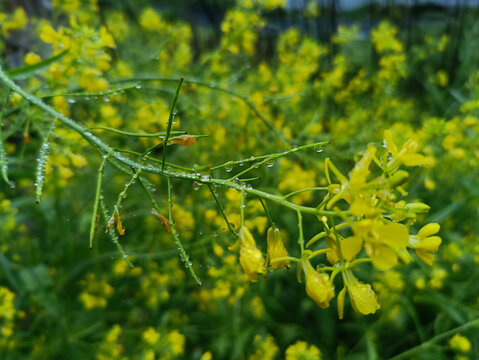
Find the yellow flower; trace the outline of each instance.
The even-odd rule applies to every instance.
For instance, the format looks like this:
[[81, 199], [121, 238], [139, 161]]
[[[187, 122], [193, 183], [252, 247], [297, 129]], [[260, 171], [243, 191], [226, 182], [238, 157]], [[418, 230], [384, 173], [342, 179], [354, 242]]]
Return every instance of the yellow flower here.
[[297, 341], [295, 344], [291, 345], [286, 349], [285, 358], [287, 360], [302, 360], [300, 359], [309, 360], [321, 360], [321, 352], [317, 347], [313, 345], [309, 345], [303, 341]]
[[364, 247], [374, 266], [380, 270], [387, 270], [395, 266], [398, 262], [398, 258], [405, 249], [408, 243], [409, 235], [407, 227], [401, 224], [389, 222], [385, 224], [378, 220], [365, 219], [355, 223], [352, 227], [355, 236], [361, 237], [365, 242]]
[[375, 292], [372, 289], [370, 284], [359, 283], [352, 285], [348, 286], [348, 293], [350, 297], [352, 305], [354, 310], [361, 313], [365, 315], [372, 314], [376, 312], [376, 310], [380, 308], [380, 305], [378, 304]]
[[272, 260], [290, 256], [289, 255], [283, 243], [281, 233], [279, 229], [275, 227], [269, 227], [267, 234], [267, 258], [270, 263], [272, 268], [276, 270], [285, 267], [289, 268], [290, 264], [289, 260], [285, 260], [274, 262]]
[[432, 265], [433, 259], [433, 252], [436, 252], [442, 241], [439, 236], [431, 236], [439, 232], [440, 228], [440, 225], [436, 223], [430, 223], [421, 228], [416, 236], [412, 235], [409, 238], [409, 246], [415, 249], [417, 256], [423, 261], [429, 265]]
[[329, 307], [329, 302], [334, 296], [334, 289], [329, 279], [328, 275], [324, 273], [320, 273], [315, 270], [310, 263], [309, 260], [303, 259], [301, 262], [302, 267], [305, 272], [306, 282], [306, 291], [308, 295], [316, 302], [316, 304], [322, 308], [326, 308]]
[[[341, 249], [343, 257], [345, 260], [350, 262], [353, 261], [362, 248], [363, 240], [359, 237], [351, 236], [347, 238], [343, 239], [340, 235], [336, 235], [339, 236]], [[326, 253], [328, 261], [333, 265], [339, 261], [339, 251], [336, 240], [331, 236], [325, 237], [329, 249], [327, 253]]]
[[31, 52], [30, 52], [25, 55], [24, 61], [26, 65], [32, 65], [41, 62], [42, 59], [41, 58], [38, 54]]
[[344, 301], [346, 290], [347, 289], [351, 302], [351, 304], [354, 310], [364, 315], [373, 314], [380, 306], [377, 301], [376, 293], [372, 289], [370, 284], [366, 284], [359, 282], [350, 270], [345, 270], [343, 273], [343, 277], [345, 286], [338, 296], [338, 310], [339, 318], [342, 319], [343, 315]]
[[449, 344], [452, 349], [458, 352], [469, 352], [471, 349], [471, 343], [468, 338], [463, 336], [459, 334], [456, 334], [450, 339]]
[[101, 42], [104, 47], [115, 48], [116, 48], [116, 45], [112, 35], [110, 34], [105, 26], [102, 26], [100, 30], [100, 36]]
[[52, 44], [57, 41], [58, 37], [59, 36], [55, 30], [51, 25], [45, 24], [41, 28], [40, 32], [40, 36], [39, 34], [41, 40], [47, 43]]
[[418, 144], [414, 141], [410, 139], [401, 147], [400, 151], [393, 140], [392, 134], [390, 130], [385, 130], [384, 135], [384, 140], [388, 150], [391, 154], [392, 158], [387, 165], [387, 169], [392, 172], [396, 171], [401, 164], [408, 166], [413, 166], [428, 165], [432, 164], [432, 159], [428, 158], [421, 154], [415, 153], [417, 152]]
[[184, 353], [185, 338], [184, 334], [179, 333], [176, 329], [168, 334], [168, 341], [170, 345], [172, 353], [175, 355], [179, 355]]
[[142, 337], [145, 342], [150, 345], [154, 345], [159, 341], [160, 335], [153, 327], [149, 327], [142, 333]]
[[249, 277], [251, 281], [256, 282], [258, 273], [263, 274], [265, 273], [264, 260], [261, 252], [256, 246], [255, 240], [247, 228], [243, 226], [241, 227], [239, 232], [240, 242], [240, 263], [242, 267], [245, 272]]

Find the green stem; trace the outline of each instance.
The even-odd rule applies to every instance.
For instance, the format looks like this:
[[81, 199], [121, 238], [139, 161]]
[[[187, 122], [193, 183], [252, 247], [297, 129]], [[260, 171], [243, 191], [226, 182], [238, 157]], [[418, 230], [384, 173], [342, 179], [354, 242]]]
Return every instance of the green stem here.
[[[263, 123], [267, 127], [270, 132], [268, 133], [274, 134], [276, 138], [280, 139], [284, 144], [290, 145], [289, 139], [288, 141], [281, 132], [277, 130], [273, 123], [260, 113], [259, 111], [247, 97], [236, 93], [228, 89], [220, 87], [213, 83], [209, 83], [199, 80], [187, 79], [185, 83], [199, 86], [204, 87], [227, 94], [240, 100], [248, 106], [253, 112]], [[178, 80], [174, 78], [164, 77], [141, 77], [143, 78], [125, 79], [110, 82], [112, 83], [138, 81], [136, 82], [156, 81], [171, 82], [175, 82]]]
[[107, 157], [105, 157], [102, 162], [98, 170], [98, 176], [97, 181], [96, 192], [94, 202], [90, 227], [89, 249], [93, 249], [93, 241], [97, 225], [97, 217], [98, 213], [101, 194], [102, 181], [103, 175], [103, 171], [105, 163], [106, 163]]
[[[138, 133], [125, 131], [113, 128], [101, 126], [93, 126], [88, 128], [88, 130], [102, 130], [111, 132], [122, 135], [134, 137], [138, 137], [157, 138], [166, 136], [166, 132], [148, 133]], [[187, 133], [184, 131], [171, 131], [170, 134], [177, 135], [181, 135]]]
[[318, 255], [323, 254], [331, 250], [328, 248], [325, 249], [320, 249], [313, 252], [308, 256], [308, 259], [311, 259], [317, 256]]
[[176, 232], [172, 216], [172, 210], [173, 204], [172, 200], [171, 183], [170, 177], [167, 177], [168, 197], [168, 204], [169, 222], [171, 233], [174, 239], [180, 253], [181, 260], [185, 265], [199, 287], [201, 285], [201, 281], [197, 276], [192, 266], [192, 264]]
[[37, 161], [36, 174], [35, 181], [36, 191], [35, 189], [36, 203], [40, 203], [41, 198], [43, 191], [44, 183], [45, 179], [46, 165], [47, 159], [49, 155], [49, 149], [50, 145], [49, 140], [50, 135], [55, 127], [56, 119], [54, 119], [51, 124], [43, 141], [40, 147], [39, 153]]
[[465, 324], [450, 330], [442, 333], [423, 343], [404, 352], [389, 359], [390, 360], [395, 360], [408, 359], [412, 358], [414, 354], [424, 351], [430, 346], [436, 343], [453, 336], [457, 333], [468, 330], [470, 328], [479, 327], [479, 319], [475, 319]]
[[136, 169], [130, 180], [125, 186], [123, 190], [119, 193], [116, 204], [115, 203], [114, 209], [110, 218], [107, 223], [107, 227], [113, 224], [115, 220], [115, 215], [116, 215], [120, 216], [119, 209], [121, 208], [121, 204], [123, 200], [123, 199], [127, 197], [127, 192], [129, 189], [135, 182], [140, 175], [142, 171], [141, 169]]
[[[125, 250], [121, 244], [118, 237], [115, 233], [113, 229], [109, 229], [108, 234], [109, 234], [112, 241], [122, 256], [122, 257], [130, 267], [130, 269], [134, 267], [132, 263], [131, 263]], [[101, 196], [100, 199], [100, 209], [105, 220], [106, 223], [110, 217], [107, 210], [103, 200]]]
[[[139, 156], [147, 160], [152, 161], [158, 163], [162, 163], [162, 160], [157, 159], [143, 154], [138, 152], [127, 149], [115, 149], [115, 151], [116, 151], [133, 155]], [[167, 162], [166, 163], [167, 166], [172, 168], [190, 172], [192, 173], [196, 171], [194, 169], [185, 167]]]
[[328, 189], [328, 187], [313, 187], [311, 188], [307, 188], [294, 191], [283, 196], [284, 200], [285, 199], [300, 193], [310, 191], [327, 191]]
[[8, 167], [6, 153], [3, 142], [2, 128], [4, 116], [5, 111], [7, 107], [8, 101], [10, 94], [10, 90], [11, 89], [7, 88], [7, 93], [5, 97], [3, 107], [0, 113], [0, 161], [1, 173], [4, 180], [7, 184], [11, 184], [8, 178]]
[[298, 221], [299, 233], [299, 238], [298, 242], [300, 246], [301, 252], [302, 255], [304, 251], [304, 239], [302, 221], [302, 214], [300, 210], [297, 210]]
[[231, 224], [228, 220], [225, 213], [224, 209], [217, 196], [214, 189], [211, 184], [208, 184], [209, 189], [214, 198], [219, 209], [226, 223], [229, 230], [234, 236], [236, 238], [240, 237], [239, 236], [239, 235], [235, 230]]
[[174, 95], [173, 98], [170, 108], [170, 110], [167, 127], [166, 136], [163, 142], [163, 160], [161, 168], [163, 170], [165, 169], [166, 161], [166, 149], [171, 130], [174, 117], [175, 117], [174, 112], [179, 94], [180, 89], [184, 79], [183, 77], [180, 77], [180, 79]]
[[[310, 247], [313, 244], [319, 240], [327, 236], [330, 232], [322, 232], [320, 233], [319, 233], [309, 240], [307, 244], [306, 243], [306, 248]], [[351, 224], [347, 223], [342, 223], [336, 226], [336, 230], [340, 230], [341, 229], [349, 226]]]
[[320, 146], [325, 146], [330, 142], [317, 142], [319, 143], [314, 143], [301, 146], [295, 147], [283, 152], [266, 155], [259, 156], [255, 157], [253, 156], [248, 159], [248, 162], [253, 162], [262, 159], [262, 161], [258, 163], [255, 163], [248, 168], [230, 178], [230, 181], [241, 176], [250, 171], [262, 165], [271, 161], [275, 161], [275, 159], [283, 157], [296, 152]]
[[145, 172], [159, 175], [165, 177], [195, 181], [206, 184], [211, 184], [235, 189], [239, 191], [243, 191], [248, 194], [269, 200], [292, 210], [314, 215], [319, 216], [335, 216], [337, 212], [333, 211], [322, 210], [310, 207], [298, 205], [290, 202], [276, 195], [252, 188], [246, 188], [242, 185], [228, 180], [212, 178], [207, 179], [198, 175], [181, 172], [177, 172], [135, 162], [117, 152], [111, 147], [96, 136], [91, 133], [88, 129], [71, 119], [55, 110], [36, 97], [26, 92], [9, 79], [0, 66], [0, 82], [19, 94], [31, 103], [37, 106], [53, 117], [58, 119], [65, 126], [77, 132], [102, 153], [106, 155], [112, 153], [110, 157], [109, 161], [115, 160], [133, 169], [141, 169]]
[[270, 263], [274, 263], [278, 262], [287, 261], [297, 262], [300, 263], [301, 261], [302, 260], [294, 257], [289, 257], [289, 256], [287, 257], [281, 257], [270, 260]]
[[101, 97], [111, 95], [115, 95], [123, 91], [135, 89], [138, 85], [139, 84], [129, 84], [131, 85], [126, 85], [124, 86], [111, 89], [101, 92], [75, 92], [71, 93], [53, 94], [49, 94], [41, 97], [42, 99], [46, 99], [56, 97]]
[[276, 226], [266, 205], [263, 200], [259, 197], [258, 198], [264, 210], [271, 225], [272, 226], [275, 228], [276, 228]]
[[241, 227], [245, 226], [244, 225], [245, 216], [244, 214], [246, 205], [245, 204], [245, 194], [242, 190], [241, 193], [241, 198], [240, 207], [241, 223]]

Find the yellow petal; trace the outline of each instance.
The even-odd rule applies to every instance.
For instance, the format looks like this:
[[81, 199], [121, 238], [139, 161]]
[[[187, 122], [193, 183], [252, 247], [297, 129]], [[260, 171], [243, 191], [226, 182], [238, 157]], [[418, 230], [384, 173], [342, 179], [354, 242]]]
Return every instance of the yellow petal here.
[[365, 315], [371, 314], [376, 312], [376, 310], [380, 308], [380, 305], [378, 304], [375, 292], [372, 289], [370, 284], [357, 283], [353, 285], [348, 286], [348, 291], [351, 301], [351, 303], [355, 311], [359, 312]]
[[254, 246], [244, 246], [240, 248], [240, 263], [242, 267], [245, 272], [249, 277], [251, 281], [256, 282], [257, 280], [257, 273], [263, 274], [265, 273], [264, 266], [264, 260], [261, 252]]
[[415, 249], [419, 249], [431, 252], [433, 252], [437, 251], [437, 250], [440, 245], [442, 241], [440, 237], [438, 236], [430, 236], [425, 239], [419, 243], [419, 244], [414, 247]]
[[397, 255], [393, 250], [386, 246], [378, 245], [380, 246], [375, 246], [373, 252], [369, 256], [371, 260], [374, 267], [380, 270], [387, 270], [395, 266], [398, 262]]
[[407, 166], [416, 166], [428, 164], [430, 160], [426, 157], [420, 154], [412, 153], [413, 154], [409, 153], [402, 155], [400, 158], [400, 162]]
[[318, 272], [314, 270], [309, 261], [302, 261], [303, 269], [305, 270], [306, 282], [306, 291], [308, 295], [314, 300], [319, 307], [324, 308], [329, 307], [329, 302], [334, 296], [334, 290], [332, 285], [327, 274]]
[[255, 240], [247, 228], [243, 226], [241, 227], [239, 232], [240, 248], [240, 264], [245, 272], [253, 282], [257, 281], [257, 273], [264, 274], [265, 272], [264, 264], [264, 260], [261, 252], [256, 246]]
[[422, 250], [417, 249], [419, 250], [416, 250], [416, 255], [425, 263], [429, 265], [432, 265], [434, 258], [433, 254], [430, 253]]
[[384, 133], [384, 137], [386, 145], [389, 151], [393, 156], [394, 157], [396, 157], [398, 153], [398, 149], [393, 140], [392, 134], [390, 130], [385, 130]]
[[332, 237], [328, 236], [326, 238], [326, 242], [329, 248], [330, 249], [326, 252], [326, 256], [329, 262], [333, 265], [335, 265], [339, 260], [339, 252], [337, 247], [336, 242]]
[[360, 237], [356, 237], [352, 236], [345, 239], [341, 242], [341, 249], [345, 260], [350, 261], [354, 260], [354, 259], [359, 252], [362, 248], [362, 241]]
[[267, 234], [267, 249], [268, 259], [271, 264], [271, 267], [276, 270], [285, 267], [289, 267], [290, 263], [288, 260], [272, 262], [272, 260], [277, 259], [288, 256], [288, 252], [284, 246], [280, 230], [277, 228], [269, 227]]
[[380, 242], [388, 245], [394, 248], [399, 248], [406, 247], [408, 243], [409, 239], [409, 233], [407, 227], [401, 224], [395, 223], [391, 223], [387, 224], [382, 224], [376, 227], [376, 232], [379, 238]]
[[421, 228], [418, 233], [417, 236], [418, 239], [424, 239], [429, 236], [433, 235], [439, 232], [440, 228], [440, 225], [437, 223], [429, 223]]

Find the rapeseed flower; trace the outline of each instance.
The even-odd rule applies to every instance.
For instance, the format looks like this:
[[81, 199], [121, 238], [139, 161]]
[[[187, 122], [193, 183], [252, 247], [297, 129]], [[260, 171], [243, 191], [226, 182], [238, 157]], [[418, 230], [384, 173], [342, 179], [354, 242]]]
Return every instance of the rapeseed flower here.
[[353, 224], [352, 228], [355, 235], [361, 237], [364, 241], [364, 247], [367, 254], [376, 268], [380, 270], [387, 270], [393, 267], [397, 264], [399, 255], [404, 252], [409, 240], [409, 233], [406, 226], [398, 223], [389, 222], [385, 223], [377, 219], [365, 219]]
[[281, 232], [278, 228], [274, 227], [270, 227], [267, 232], [267, 260], [271, 265], [271, 267], [275, 270], [285, 267], [289, 268], [290, 264], [288, 260], [277, 261], [273, 261], [273, 260], [289, 256], [288, 253], [283, 243]]
[[343, 278], [345, 286], [338, 296], [338, 310], [339, 318], [343, 319], [344, 297], [345, 299], [346, 288], [349, 295], [353, 309], [357, 312], [359, 312], [364, 315], [372, 314], [376, 312], [380, 307], [375, 293], [372, 289], [370, 284], [360, 283], [350, 270], [345, 270], [343, 273]]
[[429, 265], [432, 265], [434, 257], [432, 253], [436, 252], [442, 241], [439, 236], [434, 236], [440, 231], [440, 225], [436, 223], [430, 223], [421, 228], [417, 234], [418, 235], [411, 235], [409, 238], [409, 246], [415, 250], [417, 256], [423, 261]]
[[321, 273], [315, 270], [307, 259], [303, 259], [301, 262], [301, 265], [305, 273], [306, 283], [306, 291], [308, 295], [316, 302], [316, 304], [322, 308], [326, 308], [329, 307], [329, 302], [334, 296], [334, 289], [329, 277], [326, 273]]
[[240, 263], [242, 267], [245, 272], [249, 277], [251, 281], [256, 282], [257, 280], [257, 274], [265, 274], [265, 264], [263, 256], [260, 250], [256, 246], [255, 240], [247, 228], [243, 226], [240, 228], [239, 235], [240, 257]]
[[285, 356], [285, 360], [321, 360], [321, 353], [319, 349], [315, 346], [311, 344], [309, 344], [304, 341], [297, 341], [295, 344], [291, 345], [286, 349]]

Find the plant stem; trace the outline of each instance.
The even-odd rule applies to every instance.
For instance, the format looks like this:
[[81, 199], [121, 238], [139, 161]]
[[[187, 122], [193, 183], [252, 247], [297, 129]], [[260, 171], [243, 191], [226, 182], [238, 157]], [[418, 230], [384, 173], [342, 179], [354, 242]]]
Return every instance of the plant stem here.
[[201, 282], [194, 270], [191, 262], [176, 232], [172, 216], [172, 210], [173, 204], [172, 200], [171, 183], [170, 177], [167, 177], [168, 203], [169, 222], [171, 233], [174, 239], [180, 253], [180, 258], [187, 268], [199, 287], [201, 284]]
[[239, 236], [239, 235], [235, 230], [231, 224], [228, 220], [225, 213], [224, 209], [217, 196], [211, 184], [208, 184], [209, 189], [215, 200], [218, 208], [219, 208], [222, 215], [226, 223], [229, 230], [234, 236], [236, 238], [240, 237]]
[[180, 89], [184, 79], [183, 77], [180, 77], [180, 79], [172, 100], [167, 126], [166, 136], [163, 142], [163, 160], [161, 168], [163, 170], [165, 169], [166, 161], [166, 149], [168, 141], [171, 131], [173, 120], [175, 116], [174, 112], [179, 94]]
[[199, 175], [172, 171], [163, 169], [149, 165], [141, 164], [126, 157], [117, 152], [110, 146], [93, 134], [85, 127], [64, 115], [58, 112], [50, 106], [46, 104], [38, 98], [26, 92], [9, 79], [0, 66], [0, 82], [12, 90], [18, 93], [28, 101], [37, 106], [53, 117], [58, 119], [65, 126], [77, 132], [102, 153], [107, 154], [111, 154], [108, 161], [113, 162], [117, 161], [133, 169], [141, 169], [145, 172], [159, 175], [165, 177], [195, 181], [206, 184], [210, 184], [227, 187], [241, 191], [251, 195], [263, 198], [295, 211], [318, 216], [333, 216], [337, 215], [335, 211], [322, 210], [310, 207], [298, 205], [290, 202], [284, 199], [280, 196], [275, 195], [253, 188], [246, 188], [242, 185], [228, 180], [213, 178], [203, 178]]

